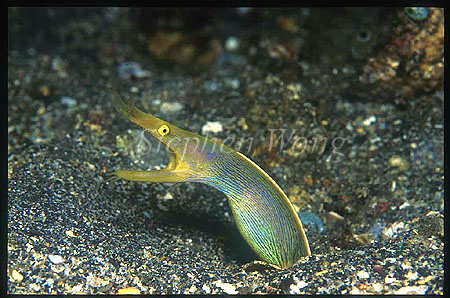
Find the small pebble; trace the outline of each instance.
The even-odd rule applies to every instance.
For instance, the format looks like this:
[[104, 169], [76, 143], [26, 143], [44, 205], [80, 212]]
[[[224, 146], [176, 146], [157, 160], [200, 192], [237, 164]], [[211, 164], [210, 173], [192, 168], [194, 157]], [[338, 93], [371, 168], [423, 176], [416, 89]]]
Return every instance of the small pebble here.
[[172, 194], [168, 192], [163, 198], [165, 200], [169, 200], [173, 199], [173, 195]]
[[13, 270], [12, 273], [12, 279], [16, 282], [21, 282], [23, 279], [23, 275], [18, 272], [17, 270]]
[[409, 286], [403, 287], [392, 293], [396, 295], [417, 294], [420, 295], [424, 295], [428, 289], [428, 286], [426, 285], [423, 285], [419, 286]]
[[358, 271], [357, 274], [358, 278], [363, 279], [368, 279], [370, 277], [368, 272], [361, 270], [362, 271]]
[[242, 15], [243, 16], [247, 15], [253, 8], [249, 7], [238, 7], [237, 10], [238, 14]]
[[299, 212], [298, 215], [303, 225], [308, 225], [312, 228], [316, 229], [317, 230], [321, 233], [325, 230], [324, 229], [323, 223], [319, 216], [311, 212]]
[[396, 222], [387, 228], [383, 229], [383, 232], [382, 232], [386, 237], [391, 238], [395, 236], [399, 231], [400, 230], [405, 229], [406, 227], [405, 223], [401, 222]]
[[50, 94], [50, 90], [48, 86], [44, 85], [40, 87], [40, 91], [41, 93], [44, 97], [48, 97]]
[[374, 223], [368, 232], [374, 236], [374, 239], [378, 239], [380, 235], [383, 230], [383, 227], [378, 223]]
[[202, 290], [204, 291], [208, 294], [211, 292], [210, 287], [205, 284], [202, 286]]
[[148, 77], [150, 74], [150, 72], [141, 68], [140, 64], [139, 64], [135, 62], [124, 62], [120, 64], [117, 66], [120, 78], [129, 79], [132, 77], [141, 78]]
[[240, 85], [240, 83], [238, 79], [226, 79], [225, 82], [225, 84], [233, 89], [238, 89]]
[[307, 286], [309, 283], [306, 283], [306, 282], [302, 280], [298, 282], [297, 285], [298, 288], [301, 289]]
[[298, 83], [288, 84], [287, 89], [290, 90], [293, 94], [293, 99], [298, 99], [300, 98], [300, 94], [302, 90], [302, 85]]
[[347, 122], [346, 126], [345, 126], [348, 131], [353, 131], [353, 126], [351, 122]]
[[289, 287], [290, 291], [290, 294], [301, 294], [301, 292], [298, 286], [299, 285], [293, 284], [292, 283]]
[[239, 40], [235, 37], [230, 37], [226, 40], [225, 45], [225, 49], [229, 51], [234, 51], [239, 48]]
[[31, 283], [29, 286], [29, 288], [35, 291], [35, 292], [39, 292], [41, 290], [41, 286], [40, 285], [35, 283]]
[[380, 283], [374, 283], [373, 285], [372, 283], [372, 288], [373, 288], [375, 292], [381, 292], [383, 289], [383, 285]]
[[54, 283], [54, 279], [50, 278], [48, 279], [47, 279], [43, 285], [46, 286], [51, 287]]
[[193, 294], [197, 289], [198, 288], [194, 285], [193, 285], [189, 288], [188, 293]]
[[385, 279], [385, 283], [388, 284], [390, 284], [396, 281], [398, 279], [391, 277], [386, 277]]
[[134, 287], [127, 287], [129, 288], [125, 288], [119, 289], [117, 294], [120, 295], [139, 295], [141, 293], [139, 289]]
[[52, 59], [51, 66], [52, 69], [58, 71], [63, 71], [64, 67], [64, 63], [62, 59], [58, 57], [56, 57]]
[[396, 188], [396, 182], [394, 179], [391, 184], [391, 191], [394, 192], [395, 192]]
[[399, 156], [393, 155], [389, 160], [389, 162], [390, 166], [395, 167], [402, 171], [407, 170], [408, 168], [408, 162], [404, 159]]
[[363, 121], [363, 123], [365, 126], [369, 126], [376, 122], [377, 119], [376, 116], [372, 116], [368, 118]]
[[329, 211], [328, 214], [329, 219], [332, 220], [336, 221], [340, 221], [344, 220], [344, 217], [337, 213], [333, 211]]
[[79, 284], [75, 286], [72, 289], [72, 294], [82, 294], [85, 292], [82, 292], [83, 286], [82, 284]]
[[363, 128], [362, 127], [358, 127], [356, 130], [357, 133], [361, 135], [365, 134], [365, 132]]
[[60, 99], [60, 103], [65, 105], [69, 107], [72, 107], [76, 105], [77, 104], [77, 100], [74, 99], [70, 97], [66, 96], [62, 96]]
[[216, 82], [210, 81], [206, 81], [204, 85], [206, 86], [204, 87], [210, 91], [216, 91], [218, 88], [218, 84]]
[[401, 210], [409, 206], [410, 206], [409, 202], [405, 201], [402, 205], [400, 205], [398, 209]]
[[407, 275], [406, 273], [405, 276], [408, 280], [416, 280], [418, 277], [418, 273], [416, 272], [408, 271]]
[[404, 9], [407, 15], [412, 19], [416, 21], [422, 21], [428, 18], [428, 8], [424, 7], [407, 7]]

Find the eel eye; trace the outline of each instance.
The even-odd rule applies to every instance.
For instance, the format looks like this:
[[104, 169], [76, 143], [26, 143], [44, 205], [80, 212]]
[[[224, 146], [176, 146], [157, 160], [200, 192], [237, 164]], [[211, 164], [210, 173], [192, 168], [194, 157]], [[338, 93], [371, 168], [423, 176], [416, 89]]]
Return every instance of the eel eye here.
[[166, 125], [161, 125], [158, 129], [158, 133], [162, 136], [164, 136], [168, 134], [169, 132], [169, 127]]

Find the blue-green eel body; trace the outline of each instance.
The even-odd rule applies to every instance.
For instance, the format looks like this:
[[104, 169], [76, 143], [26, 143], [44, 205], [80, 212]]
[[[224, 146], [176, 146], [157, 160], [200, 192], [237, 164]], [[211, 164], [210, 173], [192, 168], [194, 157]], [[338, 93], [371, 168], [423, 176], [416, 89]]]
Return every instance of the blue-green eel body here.
[[302, 257], [310, 255], [309, 244], [299, 218], [286, 195], [276, 183], [257, 165], [244, 155], [225, 145], [208, 138], [181, 129], [167, 122], [148, 114], [144, 113], [135, 107], [132, 102], [127, 106], [116, 93], [113, 97], [113, 103], [120, 112], [133, 122], [139, 125], [167, 147], [170, 159], [169, 163], [164, 169], [152, 171], [119, 171], [113, 172], [117, 177], [132, 181], [155, 182], [199, 182], [212, 186], [225, 194], [228, 199], [236, 224], [241, 234], [255, 252], [265, 261], [279, 268], [286, 268], [291, 266]]

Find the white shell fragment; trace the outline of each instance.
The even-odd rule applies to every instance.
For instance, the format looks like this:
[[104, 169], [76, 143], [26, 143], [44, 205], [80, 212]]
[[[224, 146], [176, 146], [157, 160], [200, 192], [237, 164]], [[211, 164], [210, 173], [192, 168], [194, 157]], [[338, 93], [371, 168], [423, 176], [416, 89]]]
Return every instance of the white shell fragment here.
[[226, 50], [230, 51], [234, 51], [238, 49], [240, 44], [238, 39], [235, 37], [230, 37], [226, 39], [225, 46]]
[[223, 281], [219, 281], [221, 280], [215, 282], [215, 285], [223, 290], [228, 294], [230, 295], [234, 294], [238, 294], [238, 292], [232, 284], [221, 282]]
[[163, 102], [165, 103], [161, 104], [160, 109], [161, 113], [168, 114], [174, 114], [182, 110], [183, 108], [183, 104], [176, 102]]
[[48, 258], [51, 263], [56, 264], [60, 264], [64, 262], [65, 262], [65, 260], [62, 256], [58, 255], [49, 255]]
[[223, 126], [220, 122], [216, 121], [212, 122], [208, 121], [202, 128], [202, 133], [205, 134], [208, 132], [217, 133], [222, 132], [223, 130]]

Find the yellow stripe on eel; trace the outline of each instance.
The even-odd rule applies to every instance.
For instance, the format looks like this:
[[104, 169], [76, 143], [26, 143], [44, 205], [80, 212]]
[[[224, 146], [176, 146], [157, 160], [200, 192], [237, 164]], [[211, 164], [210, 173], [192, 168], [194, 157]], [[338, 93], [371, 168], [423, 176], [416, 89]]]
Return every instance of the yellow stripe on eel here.
[[191, 132], [186, 131], [158, 118], [143, 112], [136, 108], [131, 100], [129, 106], [120, 99], [118, 94], [113, 92], [113, 105], [131, 121], [140, 126], [168, 148], [170, 160], [167, 166], [161, 170], [143, 171], [119, 171], [113, 172], [117, 177], [132, 181], [151, 182], [199, 182], [207, 184], [223, 192], [227, 197], [237, 226], [243, 237], [257, 254], [265, 261], [280, 268], [286, 268], [292, 266], [300, 257], [310, 255], [309, 244], [299, 218], [285, 194], [272, 178], [257, 165], [247, 157], [229, 147]]

